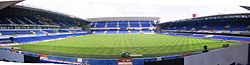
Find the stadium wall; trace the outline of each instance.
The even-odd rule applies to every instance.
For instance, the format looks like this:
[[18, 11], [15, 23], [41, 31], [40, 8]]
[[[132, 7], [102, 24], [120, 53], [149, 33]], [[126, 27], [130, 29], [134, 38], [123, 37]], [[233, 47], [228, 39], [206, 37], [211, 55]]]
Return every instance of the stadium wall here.
[[0, 52], [0, 60], [6, 61], [17, 62], [24, 62], [24, 55], [22, 54], [12, 52], [8, 50], [0, 50], [1, 54]]
[[248, 62], [248, 50], [249, 44], [243, 44], [235, 46], [234, 46], [222, 49], [216, 50], [209, 52], [201, 54], [188, 56], [186, 57], [184, 57], [184, 65], [231, 65], [233, 63], [237, 63], [241, 65], [246, 65]]

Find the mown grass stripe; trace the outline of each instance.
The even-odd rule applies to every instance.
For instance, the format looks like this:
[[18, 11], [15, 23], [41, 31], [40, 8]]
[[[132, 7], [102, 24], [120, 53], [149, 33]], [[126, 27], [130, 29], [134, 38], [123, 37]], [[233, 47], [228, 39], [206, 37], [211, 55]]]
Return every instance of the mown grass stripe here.
[[88, 58], [120, 58], [121, 52], [125, 51], [129, 51], [133, 54], [141, 54], [146, 55], [143, 57], [152, 57], [166, 55], [170, 55], [186, 53], [195, 52], [201, 52], [202, 49], [203, 51], [203, 45], [207, 45], [209, 49], [212, 49], [221, 48], [222, 44], [227, 44], [234, 45], [238, 43], [228, 42], [224, 42], [216, 40], [199, 39], [193, 38], [177, 37], [164, 35], [154, 34], [148, 34], [128, 35], [124, 34], [122, 35], [92, 35], [72, 38], [59, 40], [48, 42], [43, 42], [35, 44], [31, 44], [16, 46], [21, 48], [21, 50], [26, 51], [42, 54], [47, 54], [63, 56], [75, 57]]

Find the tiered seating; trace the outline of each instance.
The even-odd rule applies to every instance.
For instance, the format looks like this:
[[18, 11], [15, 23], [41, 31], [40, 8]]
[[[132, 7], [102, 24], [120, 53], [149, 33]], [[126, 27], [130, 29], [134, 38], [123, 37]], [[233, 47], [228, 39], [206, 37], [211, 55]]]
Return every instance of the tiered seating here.
[[79, 30], [73, 30], [73, 32], [83, 32], [85, 31]]
[[[245, 18], [245, 15], [242, 14], [238, 15], [237, 13], [237, 16], [229, 15], [233, 18], [227, 18], [230, 16], [225, 15], [215, 16], [209, 17], [211, 16], [207, 17], [203, 17], [191, 19], [181, 20], [173, 22], [169, 22], [161, 24], [163, 26], [165, 26], [161, 28], [165, 30], [171, 30], [169, 31], [173, 30], [178, 31], [184, 30], [189, 31], [206, 31], [219, 32], [217, 31], [226, 32], [224, 31], [228, 32], [241, 31], [241, 32], [248, 31], [248, 26], [250, 25], [249, 20], [250, 22], [249, 18]], [[211, 19], [208, 18], [213, 18]], [[242, 17], [244, 18], [241, 18]]]
[[[156, 27], [154, 25], [156, 24], [152, 21], [109, 21], [105, 22], [94, 22], [89, 25], [93, 28], [98, 30], [92, 30], [93, 34], [139, 34], [144, 33], [140, 30], [137, 29], [141, 28], [145, 28], [144, 29], [152, 27]], [[147, 32], [146, 30], [146, 33], [153, 33], [151, 32]], [[102, 29], [105, 28], [107, 29]], [[136, 29], [138, 30], [135, 30]]]
[[57, 33], [57, 31], [55, 30], [41, 30], [46, 32], [49, 33]]
[[117, 34], [117, 31], [115, 30], [109, 30], [109, 32], [108, 30], [106, 34]]
[[156, 25], [153, 21], [151, 22], [150, 22], [152, 26], [156, 26]]
[[71, 31], [67, 30], [58, 30], [58, 32], [63, 33], [67, 33]]
[[162, 28], [165, 30], [190, 30], [194, 28], [196, 30], [209, 30], [207, 31], [212, 30], [217, 30], [217, 31], [219, 30], [224, 31], [222, 30], [227, 31], [244, 31], [248, 28], [246, 27], [250, 24], [242, 24], [239, 22], [229, 22], [231, 21], [222, 22], [218, 21], [214, 22], [210, 21], [211, 22], [207, 21], [202, 21], [204, 22], [194, 22], [190, 24], [186, 24], [181, 22], [177, 23], [172, 23], [166, 24], [169, 26], [167, 27]]
[[0, 31], [1, 34], [4, 35], [13, 35], [18, 34], [14, 31]]
[[[14, 38], [14, 42], [26, 44], [25, 43], [37, 42], [38, 41], [50, 40], [62, 38], [67, 38], [69, 36], [76, 36], [85, 35], [88, 33], [78, 33], [76, 34], [63, 34], [59, 35], [45, 36], [40, 36], [28, 37], [24, 37]], [[1, 40], [0, 39], [0, 41], [1, 41]]]
[[[206, 24], [206, 28], [203, 28], [203, 30], [215, 30], [213, 29], [217, 23], [212, 21], [210, 25], [210, 23]], [[223, 27], [217, 27], [218, 29]]]
[[139, 22], [135, 21], [130, 21], [129, 24], [130, 22], [130, 27], [140, 27]]
[[95, 33], [96, 34], [104, 34], [104, 30], [98, 30], [94, 31]]
[[31, 38], [33, 37], [27, 37], [23, 38], [14, 38], [14, 41], [20, 43], [25, 43], [34, 42], [38, 40]]
[[231, 21], [230, 28], [229, 26], [228, 30], [233, 31], [237, 30], [239, 26], [240, 27], [242, 25], [237, 24], [240, 22], [237, 22], [233, 21], [232, 23]]
[[106, 24], [106, 22], [97, 22], [96, 28], [105, 28]]
[[142, 30], [143, 33], [152, 33], [152, 31], [150, 30]]
[[96, 25], [95, 27], [96, 23], [97, 22], [92, 22], [91, 24], [90, 22], [90, 27], [94, 27], [95, 29]]
[[119, 22], [119, 27], [122, 28], [128, 28], [128, 22]]
[[77, 32], [85, 32], [81, 30], [70, 30], [64, 29], [66, 30], [57, 30], [59, 31], [55, 30], [4, 30], [0, 31], [0, 34], [5, 35], [32, 35], [30, 34], [35, 35], [43, 35], [47, 33], [67, 33], [74, 32], [72, 33]]
[[41, 20], [39, 20], [33, 17], [28, 17], [16, 16], [14, 17], [8, 17], [0, 18], [0, 24], [9, 24], [10, 25], [15, 24], [30, 25], [55, 25], [67, 27], [78, 27], [81, 26], [77, 24], [72, 22], [68, 22], [56, 21], [49, 22]]
[[140, 22], [142, 27], [150, 27], [150, 22], [146, 21], [142, 21]]
[[31, 31], [16, 31], [17, 34], [31, 34]]
[[[68, 16], [68, 15], [60, 13], [46, 11], [46, 10], [39, 9], [22, 6], [18, 6], [14, 5], [13, 6], [7, 7], [1, 10], [0, 15], [0, 44], [5, 43], [9, 43], [9, 40], [1, 39], [4, 38], [14, 37], [14, 42], [22, 43], [26, 43], [39, 41], [46, 40], [61, 38], [63, 38], [69, 36], [77, 36], [82, 35], [87, 32], [80, 30], [82, 27], [83, 26], [87, 25], [89, 22], [80, 18], [74, 17], [75, 18], [69, 17]], [[61, 35], [63, 34], [68, 34], [66, 35]], [[32, 15], [29, 14], [32, 13]], [[68, 29], [73, 29], [71, 30]]]
[[128, 34], [128, 31], [126, 30], [119, 30], [119, 34]]
[[243, 23], [238, 27], [238, 31], [246, 31], [248, 26], [250, 25], [249, 23]]
[[116, 28], [117, 26], [117, 22], [107, 22], [107, 27], [110, 28]]
[[109, 28], [129, 28], [127, 27], [135, 28], [144, 27], [148, 27], [155, 26], [155, 23], [148, 21], [140, 21], [142, 22], [136, 21], [131, 21], [127, 22], [121, 21], [112, 21], [108, 22], [94, 22], [90, 24], [91, 27], [96, 28], [106, 28], [104, 27]]
[[37, 35], [41, 35], [46, 34], [39, 30], [33, 30], [35, 31], [31, 31], [33, 32]]
[[140, 34], [140, 30], [130, 30], [130, 34]]
[[4, 35], [25, 35], [32, 34], [30, 30], [23, 31], [17, 30], [19, 31], [0, 31], [1, 34]]
[[0, 39], [0, 44], [4, 44], [13, 43], [9, 38], [2, 38], [4, 39]]

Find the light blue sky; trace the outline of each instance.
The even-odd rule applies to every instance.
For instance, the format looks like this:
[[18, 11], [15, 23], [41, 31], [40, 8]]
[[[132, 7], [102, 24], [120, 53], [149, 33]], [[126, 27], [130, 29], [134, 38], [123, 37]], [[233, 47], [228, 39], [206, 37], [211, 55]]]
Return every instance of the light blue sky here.
[[199, 16], [204, 16], [221, 14], [240, 13], [249, 13], [250, 11], [248, 11], [244, 9], [239, 7], [241, 5], [245, 5], [250, 6], [250, 0], [25, 0], [24, 2], [17, 4], [20, 5], [30, 6], [33, 7], [40, 8], [63, 13], [76, 16], [84, 19], [88, 18], [99, 17], [112, 17], [133, 16], [152, 16], [161, 17], [160, 21], [163, 22], [182, 19], [191, 18], [193, 13], [199, 14], [197, 15]]

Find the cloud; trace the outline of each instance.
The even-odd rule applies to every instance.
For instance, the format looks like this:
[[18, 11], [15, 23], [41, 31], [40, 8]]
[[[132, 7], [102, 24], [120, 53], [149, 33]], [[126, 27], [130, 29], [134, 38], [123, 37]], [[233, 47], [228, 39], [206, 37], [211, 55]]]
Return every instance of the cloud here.
[[161, 17], [161, 22], [163, 22], [181, 19], [190, 18], [194, 12], [200, 16], [204, 16], [220, 14], [237, 13], [239, 13], [250, 12], [238, 6], [241, 5], [249, 5], [250, 1], [250, 0], [25, 0], [24, 2], [18, 4], [18, 5], [33, 6], [31, 7], [41, 8], [45, 9], [64, 13], [76, 16], [82, 18], [104, 17], [131, 16], [152, 16]]

